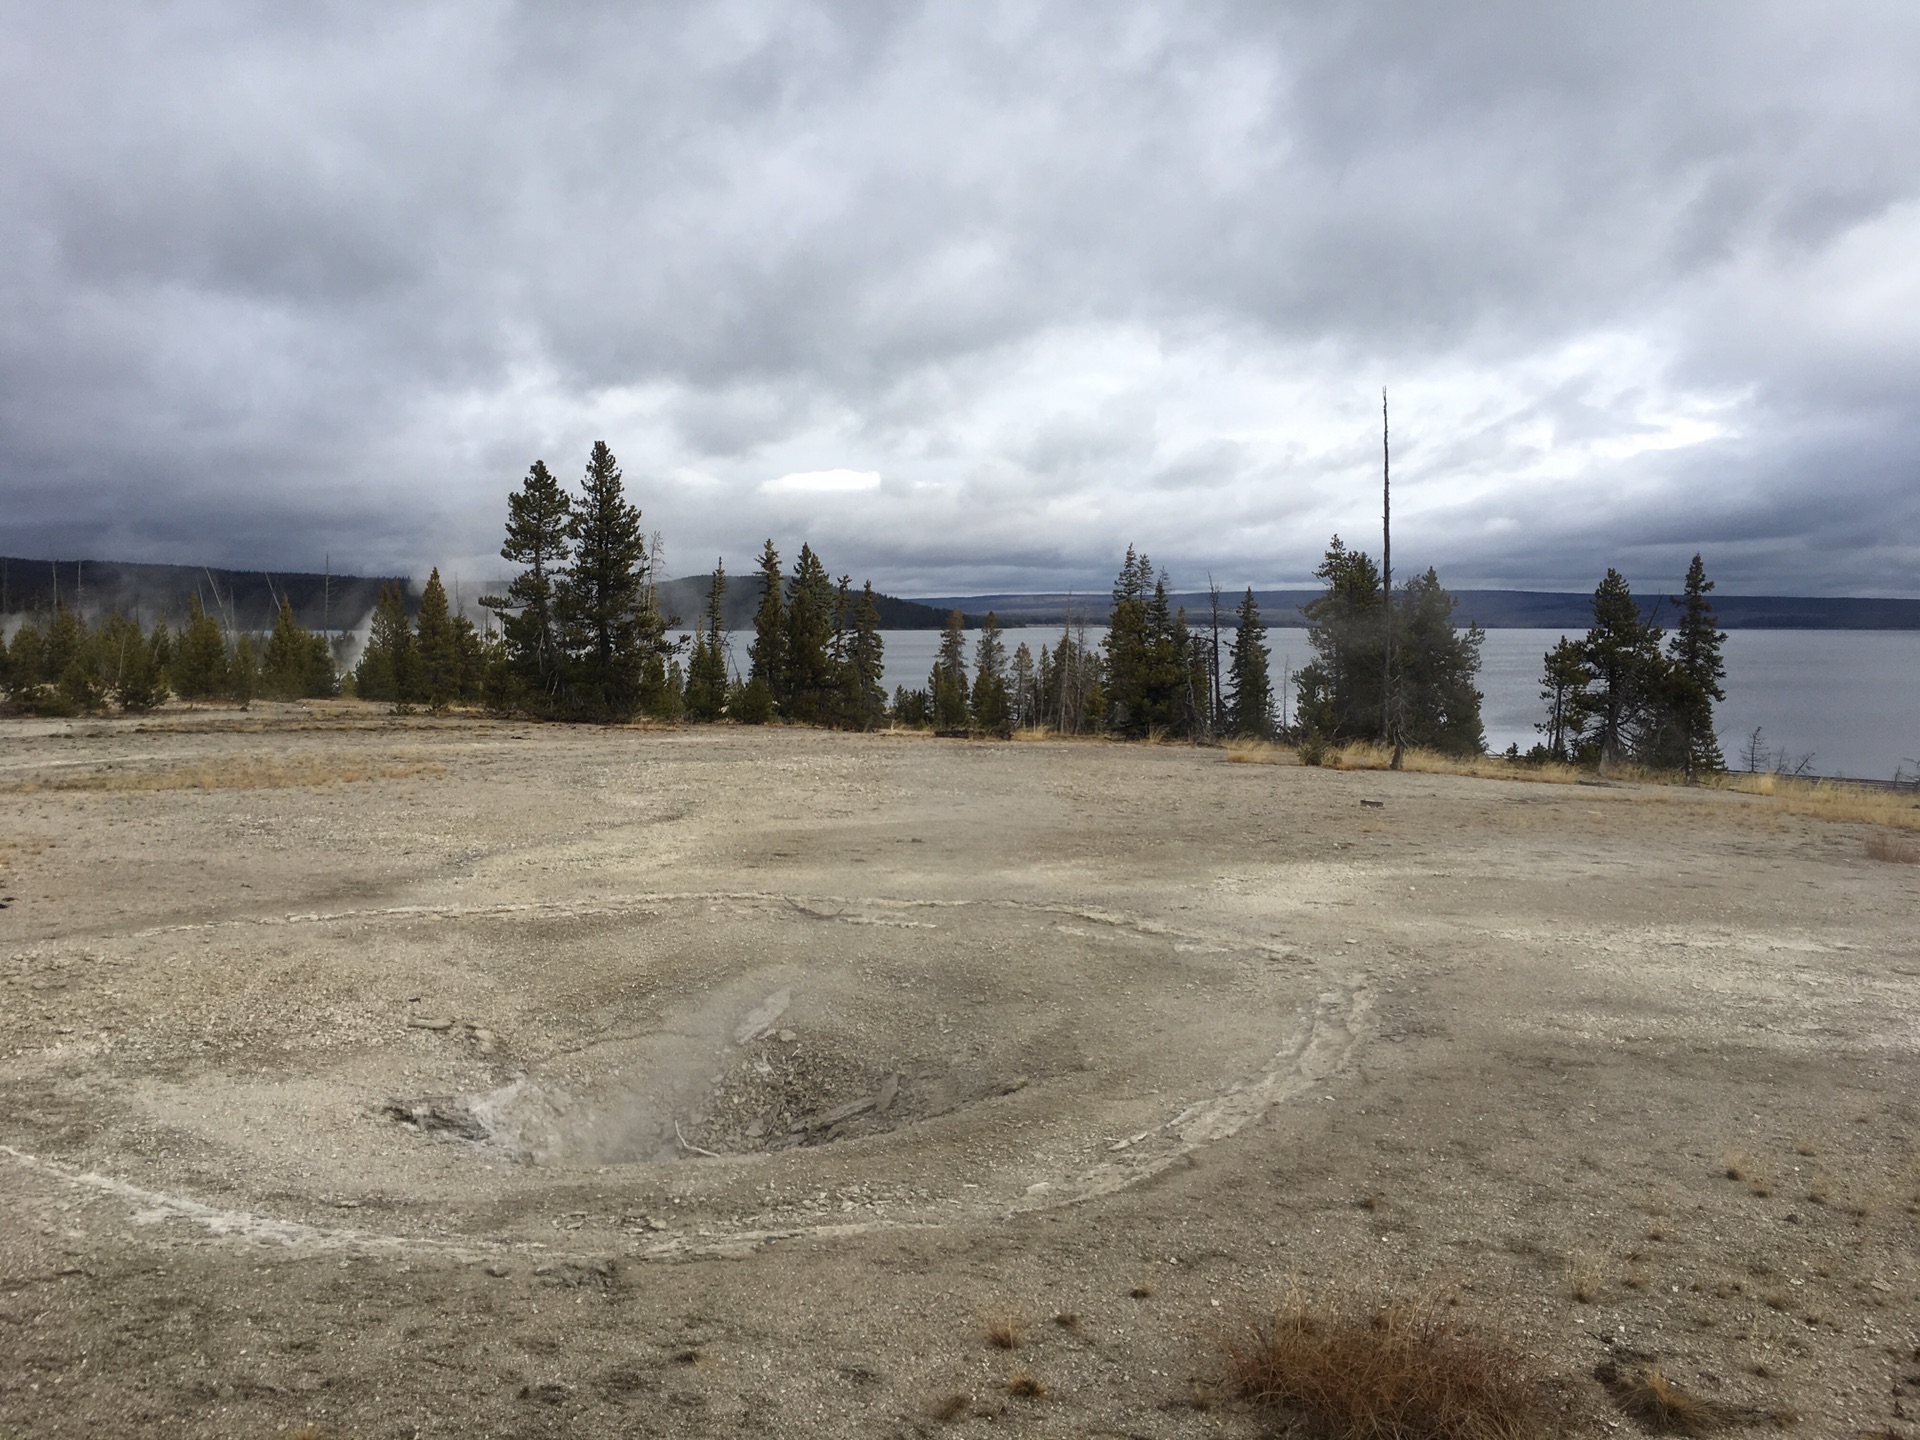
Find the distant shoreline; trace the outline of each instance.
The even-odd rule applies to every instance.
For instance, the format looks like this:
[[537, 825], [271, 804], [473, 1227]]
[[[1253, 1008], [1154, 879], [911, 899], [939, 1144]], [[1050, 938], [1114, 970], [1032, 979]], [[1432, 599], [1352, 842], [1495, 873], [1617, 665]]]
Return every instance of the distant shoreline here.
[[[1722, 629], [1831, 630], [1920, 630], [1920, 598], [1754, 596], [1717, 594], [1712, 597], [1718, 622]], [[1459, 604], [1454, 619], [1462, 626], [1477, 623], [1485, 629], [1585, 629], [1592, 623], [1591, 593], [1485, 589], [1451, 590]], [[1104, 592], [913, 597], [919, 604], [943, 612], [958, 608], [972, 619], [991, 611], [1002, 626], [1059, 625], [1070, 613], [1090, 624], [1103, 624], [1109, 601]], [[1321, 593], [1315, 589], [1254, 590], [1265, 625], [1281, 628], [1305, 628], [1309, 623], [1302, 608]], [[1210, 598], [1206, 592], [1171, 592], [1169, 602], [1186, 610], [1190, 624], [1208, 613]], [[1657, 624], [1671, 618], [1672, 602], [1644, 594], [1640, 600]], [[1221, 591], [1222, 627], [1228, 624], [1242, 591]]]

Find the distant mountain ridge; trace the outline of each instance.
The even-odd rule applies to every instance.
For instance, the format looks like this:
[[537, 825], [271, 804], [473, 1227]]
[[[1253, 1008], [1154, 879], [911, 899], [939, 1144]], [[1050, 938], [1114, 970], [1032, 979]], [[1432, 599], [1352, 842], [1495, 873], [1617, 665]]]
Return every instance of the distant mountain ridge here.
[[118, 612], [139, 617], [144, 624], [164, 615], [177, 622], [187, 614], [189, 598], [198, 593], [204, 608], [243, 630], [271, 630], [283, 596], [291, 602], [296, 619], [309, 629], [352, 630], [371, 612], [382, 584], [402, 578], [297, 572], [246, 571], [209, 567], [86, 560], [51, 561], [0, 556], [0, 614], [49, 610], [55, 601], [93, 616]]
[[[97, 616], [116, 612], [139, 616], [145, 624], [163, 615], [177, 621], [186, 615], [190, 598], [197, 593], [204, 607], [244, 631], [271, 630], [282, 596], [290, 600], [296, 620], [310, 629], [355, 630], [367, 620], [383, 584], [397, 580], [406, 594], [410, 614], [419, 600], [408, 577], [238, 570], [210, 567], [87, 560], [36, 560], [0, 556], [0, 615], [50, 610], [55, 601]], [[662, 582], [658, 588], [662, 609], [689, 628], [705, 611], [711, 575], [694, 575]], [[876, 595], [883, 629], [940, 629], [948, 611], [889, 595]], [[761, 595], [757, 572], [729, 576], [723, 611], [728, 629], [749, 629]], [[499, 592], [498, 581], [461, 586], [468, 614], [479, 595]], [[451, 592], [458, 581], [443, 574]]]
[[[1920, 598], [1739, 596], [1715, 594], [1712, 599], [1721, 629], [1920, 630]], [[1477, 589], [1451, 591], [1459, 603], [1455, 618], [1462, 625], [1477, 623], [1487, 629], [1526, 628], [1585, 630], [1593, 623], [1591, 593]], [[1106, 592], [1058, 593], [1010, 593], [920, 598], [919, 603], [943, 614], [956, 607], [972, 617], [992, 611], [1001, 626], [1060, 625], [1071, 615], [1092, 625], [1103, 624], [1111, 602]], [[1316, 589], [1254, 590], [1264, 623], [1271, 627], [1306, 627], [1303, 607], [1323, 592]], [[1209, 613], [1207, 592], [1170, 592], [1170, 603], [1185, 608], [1190, 624]], [[1642, 610], [1660, 624], [1670, 623], [1674, 610], [1671, 598], [1642, 595]], [[1229, 625], [1242, 591], [1221, 591], [1222, 627]]]
[[[49, 609], [55, 598], [97, 615], [120, 611], [149, 621], [157, 616], [184, 617], [191, 594], [245, 630], [270, 630], [282, 596], [291, 601], [296, 619], [310, 629], [352, 630], [364, 623], [384, 582], [400, 581], [411, 611], [418, 602], [409, 577], [237, 570], [217, 567], [0, 557], [0, 615]], [[1069, 613], [1091, 625], [1104, 624], [1111, 600], [1105, 591], [989, 594], [909, 598], [877, 594], [883, 629], [940, 629], [950, 611], [960, 609], [968, 628], [977, 628], [990, 610], [1002, 626], [1061, 625]], [[1724, 629], [1920, 630], [1920, 599], [1714, 595], [1715, 614]], [[1456, 619], [1489, 629], [1524, 628], [1584, 630], [1592, 623], [1590, 593], [1465, 588], [1452, 592], [1459, 602]], [[689, 628], [705, 610], [710, 575], [691, 575], [661, 582], [661, 607]], [[1255, 590], [1265, 624], [1278, 628], [1306, 626], [1302, 608], [1321, 592], [1303, 588]], [[760, 599], [759, 575], [751, 571], [729, 576], [723, 612], [729, 630], [749, 630]], [[1188, 591], [1169, 594], [1194, 623], [1208, 613], [1208, 594]], [[1669, 623], [1674, 609], [1670, 597], [1641, 596], [1642, 609], [1658, 623]], [[1240, 592], [1222, 590], [1222, 626], [1229, 624]], [[468, 608], [477, 596], [498, 589], [496, 583], [461, 586]]]

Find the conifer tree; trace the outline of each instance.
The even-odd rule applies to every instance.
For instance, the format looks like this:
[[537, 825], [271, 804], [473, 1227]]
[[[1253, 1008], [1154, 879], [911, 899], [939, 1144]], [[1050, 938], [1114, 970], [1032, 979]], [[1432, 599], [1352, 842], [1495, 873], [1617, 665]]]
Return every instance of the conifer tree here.
[[1544, 655], [1540, 697], [1547, 705], [1547, 718], [1535, 726], [1545, 738], [1544, 759], [1565, 763], [1572, 759], [1578, 747], [1582, 722], [1589, 709], [1588, 685], [1589, 679], [1584, 649], [1580, 641], [1564, 637]]
[[458, 696], [460, 660], [456, 637], [446, 591], [435, 566], [431, 572], [416, 615], [415, 642], [418, 660], [416, 684], [419, 698], [434, 712], [442, 711]]
[[518, 689], [542, 708], [552, 708], [561, 687], [564, 658], [557, 604], [559, 587], [572, 552], [570, 498], [541, 460], [531, 466], [519, 492], [509, 495], [506, 537], [500, 556], [527, 568], [510, 583], [505, 597], [486, 597], [481, 603], [501, 614], [505, 663], [509, 677], [508, 689]]
[[884, 671], [884, 639], [880, 632], [880, 614], [872, 583], [867, 581], [854, 607], [844, 666], [848, 703], [843, 723], [860, 730], [872, 730], [884, 723], [886, 715], [886, 696], [882, 682]]
[[1316, 657], [1298, 673], [1299, 723], [1302, 731], [1326, 740], [1350, 740], [1380, 736], [1382, 668], [1382, 583], [1379, 570], [1365, 552], [1349, 550], [1336, 534], [1315, 574], [1326, 586], [1324, 593], [1304, 607], [1311, 626], [1308, 639]]
[[1108, 711], [1113, 728], [1121, 734], [1145, 735], [1148, 723], [1147, 712], [1152, 652], [1148, 609], [1152, 576], [1149, 560], [1129, 546], [1114, 585], [1105, 646]]
[[44, 665], [44, 634], [32, 621], [22, 622], [14, 635], [9, 653], [7, 685], [11, 694], [18, 698], [24, 698], [45, 682]]
[[1039, 669], [1029, 646], [1024, 640], [1017, 646], [1009, 666], [1008, 683], [1011, 702], [1011, 724], [1016, 730], [1031, 727], [1039, 722], [1040, 706], [1040, 682]]
[[723, 563], [716, 561], [703, 620], [698, 625], [687, 673], [686, 704], [689, 715], [695, 720], [712, 721], [721, 718], [727, 704], [729, 681], [724, 644], [724, 601], [726, 582]]
[[1631, 736], [1658, 688], [1661, 630], [1644, 620], [1623, 576], [1610, 567], [1593, 596], [1594, 623], [1582, 647], [1591, 683], [1588, 711], [1593, 723], [1593, 737], [1602, 769], [1626, 756]]
[[1695, 553], [1686, 576], [1683, 597], [1679, 597], [1680, 617], [1669, 645], [1668, 656], [1675, 689], [1673, 715], [1684, 753], [1683, 767], [1689, 782], [1700, 772], [1714, 773], [1726, 769], [1714, 730], [1713, 704], [1726, 698], [1719, 682], [1726, 676], [1721, 647], [1727, 635], [1717, 629], [1710, 595], [1715, 583], [1706, 578], [1701, 554]]
[[294, 618], [289, 597], [283, 596], [274, 627], [262, 657], [260, 679], [261, 693], [274, 698], [310, 698], [334, 694], [337, 687], [331, 651], [324, 637], [309, 631]]
[[1229, 650], [1229, 674], [1233, 692], [1229, 707], [1228, 726], [1233, 734], [1253, 738], [1267, 738], [1272, 734], [1274, 709], [1265, 629], [1252, 589], [1248, 587], [1238, 608], [1236, 629]]
[[969, 726], [969, 690], [965, 665], [964, 634], [964, 617], [959, 610], [949, 612], [938, 655], [929, 676], [928, 689], [932, 707], [932, 722], [937, 733], [964, 732]]
[[189, 599], [188, 619], [176, 650], [173, 668], [173, 687], [183, 699], [206, 700], [225, 692], [228, 666], [227, 646], [218, 621], [206, 612], [197, 591]]
[[259, 676], [259, 663], [251, 636], [242, 631], [236, 639], [230, 660], [227, 678], [227, 697], [244, 708], [250, 705], [258, 690]]
[[593, 446], [567, 533], [573, 547], [572, 562], [556, 593], [556, 609], [565, 650], [564, 678], [574, 712], [593, 718], [618, 719], [632, 715], [641, 701], [641, 683], [648, 664], [662, 655], [664, 625], [645, 603], [649, 556], [639, 510], [626, 500], [617, 461], [603, 440]]
[[1432, 567], [1407, 583], [1397, 599], [1395, 688], [1402, 736], [1407, 744], [1456, 756], [1478, 755], [1486, 749], [1481, 711], [1482, 694], [1475, 686], [1484, 634], [1476, 624], [1462, 634], [1451, 619], [1457, 602], [1441, 585]]
[[473, 621], [464, 614], [455, 614], [452, 620], [453, 642], [456, 664], [455, 698], [464, 703], [473, 703], [482, 699], [488, 665], [487, 643]]
[[788, 690], [786, 655], [787, 627], [783, 574], [778, 553], [769, 537], [758, 564], [762, 593], [754, 621], [755, 636], [749, 651], [749, 674], [742, 700], [742, 719], [759, 724], [771, 718]]
[[362, 699], [388, 702], [398, 709], [409, 707], [418, 697], [417, 656], [413, 633], [407, 617], [404, 596], [397, 580], [381, 584], [366, 643], [355, 673], [355, 693]]
[[990, 610], [977, 639], [974, 664], [975, 671], [969, 706], [973, 728], [988, 735], [1005, 735], [1011, 731], [1011, 706], [1005, 670], [1006, 660], [1004, 643], [996, 615]]
[[172, 690], [172, 670], [174, 654], [174, 637], [166, 617], [157, 618], [148, 640], [150, 650], [162, 691], [162, 698]]
[[794, 569], [787, 600], [786, 693], [782, 700], [783, 713], [789, 718], [808, 724], [825, 724], [831, 720], [833, 700], [836, 689], [830, 651], [835, 609], [833, 584], [810, 544], [803, 544]]
[[165, 699], [166, 689], [163, 673], [155, 660], [151, 644], [136, 621], [124, 615], [116, 614], [109, 619], [96, 636], [97, 675], [124, 711], [143, 712], [153, 708]]
[[4, 625], [0, 623], [0, 694], [13, 695], [17, 693], [16, 687], [14, 655], [7, 638]]

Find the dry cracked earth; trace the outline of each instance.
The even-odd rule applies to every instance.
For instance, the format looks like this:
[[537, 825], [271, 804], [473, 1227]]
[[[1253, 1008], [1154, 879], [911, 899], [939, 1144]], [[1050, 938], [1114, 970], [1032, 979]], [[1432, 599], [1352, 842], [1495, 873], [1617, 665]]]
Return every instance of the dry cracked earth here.
[[1594, 1370], [1650, 1362], [1696, 1393], [1811, 1436], [1920, 1435], [1919, 868], [1871, 859], [1858, 826], [1782, 817], [1757, 798], [1622, 785], [1579, 787], [1232, 763], [1221, 750], [1073, 743], [983, 744], [772, 729], [590, 730], [385, 715], [348, 704], [0, 725], [0, 1435], [425, 1436], [1259, 1436], [1286, 1425], [1233, 1397], [1216, 1342], [1287, 1296], [1451, 1295], [1544, 1374], [1555, 1434], [1632, 1434]]

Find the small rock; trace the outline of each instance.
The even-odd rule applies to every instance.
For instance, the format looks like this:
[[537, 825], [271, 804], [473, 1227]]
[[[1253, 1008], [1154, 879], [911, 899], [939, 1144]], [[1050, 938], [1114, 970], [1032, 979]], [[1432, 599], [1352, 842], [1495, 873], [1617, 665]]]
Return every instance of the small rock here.
[[511, 1274], [511, 1268], [498, 1262], [485, 1266], [485, 1274], [495, 1278], [505, 1278]]
[[782, 1043], [791, 1044], [797, 1041], [798, 1037], [796, 1032], [790, 1029], [782, 1029], [778, 1034], [778, 1038]]
[[410, 1016], [407, 1021], [408, 1027], [438, 1032], [448, 1031], [453, 1027], [452, 1018], [436, 1017]]
[[1360, 804], [1363, 808], [1378, 809], [1383, 809], [1385, 802], [1382, 800], [1366, 799], [1361, 799]]

